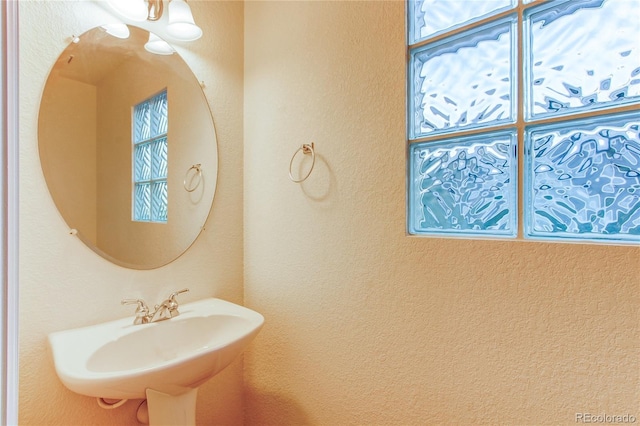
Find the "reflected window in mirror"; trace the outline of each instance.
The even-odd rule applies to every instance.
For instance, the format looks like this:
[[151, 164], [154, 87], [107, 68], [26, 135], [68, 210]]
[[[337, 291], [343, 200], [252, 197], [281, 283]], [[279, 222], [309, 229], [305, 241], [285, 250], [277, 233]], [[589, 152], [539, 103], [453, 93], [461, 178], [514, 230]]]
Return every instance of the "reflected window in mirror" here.
[[133, 109], [133, 204], [133, 221], [167, 223], [168, 202], [167, 195], [168, 117], [167, 89], [139, 103]]

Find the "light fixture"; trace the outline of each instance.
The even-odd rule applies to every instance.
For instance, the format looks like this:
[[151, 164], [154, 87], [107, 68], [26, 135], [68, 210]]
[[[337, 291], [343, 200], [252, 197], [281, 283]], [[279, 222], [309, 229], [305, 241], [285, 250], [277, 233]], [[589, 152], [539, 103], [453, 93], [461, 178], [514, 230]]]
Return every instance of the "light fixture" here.
[[199, 39], [202, 35], [202, 30], [195, 24], [194, 19], [189, 6], [185, 0], [171, 0], [169, 4], [169, 22], [167, 26], [167, 33], [173, 38], [184, 41], [191, 41]]
[[175, 51], [167, 42], [163, 40], [155, 34], [150, 32], [148, 42], [144, 46], [145, 50], [151, 53], [161, 55], [172, 55]]
[[202, 35], [202, 31], [195, 23], [190, 7], [186, 2], [186, 0], [108, 0], [108, 2], [117, 12], [133, 21], [158, 21], [162, 18], [164, 10], [164, 2], [168, 1], [168, 22], [166, 26], [166, 33], [173, 39], [181, 41], [193, 41], [199, 39]]

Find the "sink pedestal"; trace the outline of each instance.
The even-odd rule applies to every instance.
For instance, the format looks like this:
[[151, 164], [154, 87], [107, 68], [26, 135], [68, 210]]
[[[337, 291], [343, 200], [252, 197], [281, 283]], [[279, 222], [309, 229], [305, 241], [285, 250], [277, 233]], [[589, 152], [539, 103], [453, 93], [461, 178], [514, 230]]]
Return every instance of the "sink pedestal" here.
[[151, 389], [146, 389], [147, 402], [150, 426], [170, 425], [173, 426], [196, 426], [196, 411], [197, 387], [177, 395], [168, 394]]

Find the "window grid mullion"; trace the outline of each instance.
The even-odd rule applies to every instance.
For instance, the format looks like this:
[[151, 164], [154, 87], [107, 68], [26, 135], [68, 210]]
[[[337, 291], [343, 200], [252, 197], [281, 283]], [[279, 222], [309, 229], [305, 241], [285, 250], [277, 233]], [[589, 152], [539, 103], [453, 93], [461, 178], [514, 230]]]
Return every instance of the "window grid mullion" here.
[[407, 139], [407, 145], [444, 139], [450, 137], [454, 134], [457, 136], [462, 136], [499, 131], [509, 128], [520, 127], [524, 128], [530, 125], [546, 125], [579, 120], [587, 118], [593, 118], [610, 115], [616, 115], [639, 110], [637, 104], [631, 104], [618, 107], [612, 107], [586, 111], [569, 115], [547, 117], [528, 122], [523, 119], [513, 123], [505, 123], [497, 125], [491, 124], [481, 128], [458, 130], [454, 132], [442, 133], [420, 137], [415, 139]]
[[440, 133], [433, 135], [429, 135], [414, 139], [408, 139], [407, 142], [409, 146], [414, 144], [448, 139], [454, 136], [457, 137], [464, 137], [478, 134], [499, 132], [505, 130], [512, 129], [517, 125], [513, 121], [512, 123], [490, 124], [486, 125], [483, 127], [477, 127], [469, 129], [457, 129], [454, 131]]
[[524, 141], [525, 133], [525, 124], [524, 120], [525, 110], [524, 63], [525, 40], [524, 37], [524, 16], [527, 6], [537, 5], [543, 2], [534, 2], [526, 5], [520, 0], [518, 4], [516, 38], [515, 44], [516, 48], [516, 65], [514, 71], [516, 74], [516, 131], [517, 137], [516, 141], [517, 147], [517, 178], [518, 182], [516, 191], [517, 195], [517, 234], [516, 238], [519, 240], [524, 240], [524, 218], [525, 214], [524, 191], [524, 181], [525, 145]]
[[146, 143], [151, 143], [161, 139], [167, 136], [167, 133], [163, 133], [154, 137], [143, 140], [136, 142], [134, 142], [134, 145], [140, 145]]

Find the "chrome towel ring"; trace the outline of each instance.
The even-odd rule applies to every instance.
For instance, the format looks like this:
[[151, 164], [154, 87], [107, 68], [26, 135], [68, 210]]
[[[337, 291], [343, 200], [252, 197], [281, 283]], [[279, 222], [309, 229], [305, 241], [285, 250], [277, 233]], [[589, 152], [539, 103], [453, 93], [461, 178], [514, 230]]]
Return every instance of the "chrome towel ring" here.
[[[292, 182], [296, 183], [300, 183], [306, 180], [310, 175], [314, 168], [315, 164], [316, 157], [315, 156], [314, 144], [313, 142], [310, 144], [303, 144], [294, 154], [291, 159], [289, 167], [289, 177]], [[311, 166], [309, 170], [305, 176], [299, 179], [294, 179], [292, 172], [293, 163], [295, 158], [301, 150], [304, 155], [311, 154], [312, 158], [312, 162]]]
[[[199, 185], [202, 179], [202, 173], [201, 164], [199, 163], [191, 166], [187, 171], [183, 182], [184, 188], [187, 192], [193, 192]], [[193, 173], [189, 173], [193, 170], [196, 171]]]

